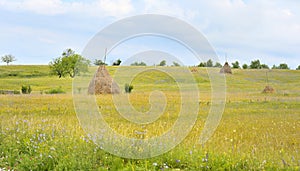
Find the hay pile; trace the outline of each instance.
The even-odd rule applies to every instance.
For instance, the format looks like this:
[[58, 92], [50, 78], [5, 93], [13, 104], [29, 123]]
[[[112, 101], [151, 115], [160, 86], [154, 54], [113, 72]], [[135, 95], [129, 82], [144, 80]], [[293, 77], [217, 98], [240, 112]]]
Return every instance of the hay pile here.
[[118, 94], [120, 93], [120, 89], [117, 83], [115, 83], [105, 67], [106, 66], [101, 65], [98, 69], [89, 85], [88, 92], [88, 94], [96, 94], [94, 95], [101, 94]]
[[228, 63], [227, 61], [222, 68], [221, 67], [220, 73], [231, 74], [232, 74], [231, 68]]
[[191, 70], [192, 73], [197, 73], [198, 71], [199, 70], [195, 67], [194, 66]]
[[270, 86], [266, 86], [264, 90], [263, 89], [263, 93], [274, 93], [276, 91]]

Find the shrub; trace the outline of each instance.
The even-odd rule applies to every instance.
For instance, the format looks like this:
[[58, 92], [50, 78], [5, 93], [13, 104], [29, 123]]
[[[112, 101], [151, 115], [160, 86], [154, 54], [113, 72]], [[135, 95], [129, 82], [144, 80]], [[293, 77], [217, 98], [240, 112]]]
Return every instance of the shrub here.
[[13, 94], [21, 94], [19, 90], [15, 90], [14, 89]]
[[62, 94], [67, 93], [60, 87], [56, 88], [54, 88], [44, 92], [46, 93], [44, 94]]
[[125, 85], [125, 92], [127, 93], [131, 93], [131, 92], [133, 88], [133, 86], [128, 84], [127, 82]]
[[27, 85], [22, 85], [21, 90], [22, 94], [30, 94], [32, 90], [31, 86], [30, 85], [26, 86]]

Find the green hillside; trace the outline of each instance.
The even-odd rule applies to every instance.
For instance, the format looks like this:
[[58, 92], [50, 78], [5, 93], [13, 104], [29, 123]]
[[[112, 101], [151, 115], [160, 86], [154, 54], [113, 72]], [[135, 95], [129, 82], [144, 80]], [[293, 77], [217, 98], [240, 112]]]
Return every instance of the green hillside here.
[[[137, 73], [142, 68], [136, 67], [117, 67], [108, 66], [107, 68], [111, 75], [118, 79], [120, 88], [124, 93], [124, 82], [130, 82], [130, 72], [134, 72], [131, 83], [134, 87], [132, 93], [128, 94], [129, 105], [121, 109], [132, 110], [139, 116], [139, 112], [144, 113], [151, 110], [151, 93], [158, 90], [164, 93], [162, 97], [156, 99], [162, 104], [166, 101], [166, 105], [159, 117], [151, 123], [141, 124], [134, 123], [124, 117], [111, 95], [98, 95], [92, 99], [108, 126], [120, 135], [141, 140], [162, 136], [175, 126], [182, 110], [181, 105], [186, 103], [188, 107], [180, 126], [184, 126], [193, 112], [198, 113], [195, 124], [179, 129], [179, 133], [190, 129], [186, 138], [178, 145], [166, 153], [152, 158], [139, 160], [119, 157], [111, 154], [100, 144], [96, 145], [89, 133], [83, 127], [99, 121], [93, 118], [85, 126], [75, 111], [72, 90], [72, 79], [49, 76], [49, 66], [0, 66], [0, 90], [20, 90], [21, 85], [31, 85], [33, 90], [32, 95], [0, 95], [0, 170], [124, 170], [275, 170], [299, 170], [300, 166], [300, 71], [290, 70], [249, 70], [234, 69], [232, 75], [226, 75], [226, 105], [220, 121], [213, 121], [219, 125], [210, 139], [204, 144], [199, 143], [200, 135], [204, 129], [212, 106], [210, 80], [205, 68], [198, 68], [192, 74], [201, 95], [197, 102], [199, 111], [189, 107], [195, 101], [183, 100], [180, 95], [178, 83], [182, 83], [184, 88], [190, 88], [193, 83], [183, 77], [185, 72], [176, 67], [169, 67], [168, 71], [179, 76], [178, 82], [169, 74], [157, 68], [144, 67], [143, 72]], [[40, 93], [59, 87], [64, 90], [66, 94], [49, 95]], [[274, 88], [275, 92], [271, 94], [261, 93], [267, 84]], [[119, 139], [110, 134], [109, 139], [114, 142]], [[125, 156], [127, 148], [129, 152], [134, 146], [125, 146]], [[167, 140], [174, 141], [178, 136], [171, 136]], [[158, 142], [159, 147], [167, 144], [169, 142]], [[113, 146], [113, 150], [119, 151], [119, 147]], [[219, 68], [212, 71], [218, 75]], [[104, 130], [99, 137], [106, 135]], [[265, 76], [268, 71], [268, 83]], [[119, 146], [125, 145], [120, 142]], [[89, 114], [83, 116], [94, 116]], [[91, 70], [96, 70], [94, 66]]]
[[[246, 96], [253, 95], [260, 95], [266, 84], [266, 72], [268, 72], [268, 80], [269, 84], [276, 89], [276, 95], [280, 96], [283, 95], [287, 95], [296, 97], [300, 96], [300, 70], [251, 70], [233, 69], [233, 75], [226, 75], [227, 93], [230, 94], [242, 94]], [[72, 79], [67, 77], [65, 78], [59, 78], [54, 75], [50, 75], [50, 70], [48, 65], [12, 65], [10, 66], [0, 66], [0, 90], [16, 90], [20, 89], [21, 85], [30, 85], [33, 87], [33, 91], [40, 91], [47, 90], [52, 88], [61, 87], [67, 92], [71, 92], [72, 88]], [[168, 90], [170, 84], [174, 84], [175, 80], [169, 77], [167, 74], [153, 70], [150, 70], [146, 72], [138, 74], [133, 83], [138, 87], [142, 85], [161, 86], [165, 86]], [[200, 91], [210, 91], [210, 81], [205, 68], [198, 68], [198, 72], [193, 74], [196, 81], [199, 85]], [[107, 68], [112, 76], [117, 69], [117, 67], [107, 67]], [[128, 79], [126, 75], [123, 75], [124, 79]], [[126, 67], [130, 71], [130, 67]], [[174, 69], [176, 73], [176, 66], [174, 68]], [[218, 72], [219, 68], [215, 70]], [[159, 80], [163, 80], [160, 83]]]

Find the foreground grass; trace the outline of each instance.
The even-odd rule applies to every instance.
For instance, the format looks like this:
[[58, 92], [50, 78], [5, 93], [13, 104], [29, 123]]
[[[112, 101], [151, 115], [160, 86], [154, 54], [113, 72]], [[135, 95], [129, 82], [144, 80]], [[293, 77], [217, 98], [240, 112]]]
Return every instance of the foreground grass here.
[[[209, 82], [204, 70], [200, 70], [194, 74], [201, 88], [200, 107], [198, 119], [191, 132], [182, 143], [164, 155], [144, 160], [134, 160], [117, 157], [107, 153], [98, 146], [93, 143], [83, 131], [80, 126], [73, 107], [72, 95], [70, 93], [62, 95], [42, 95], [38, 93], [31, 95], [0, 95], [0, 102], [0, 168], [19, 170], [158, 170], [162, 169], [177, 170], [282, 170], [299, 170], [300, 166], [300, 101], [299, 96], [300, 92], [299, 83], [300, 73], [293, 71], [276, 71], [270, 81], [277, 91], [274, 95], [266, 95], [260, 93], [264, 87], [266, 81], [257, 79], [266, 73], [262, 71], [244, 71], [236, 70], [233, 76], [227, 76], [228, 87], [226, 108], [219, 126], [209, 141], [203, 146], [198, 143], [200, 134], [210, 108]], [[164, 114], [154, 123], [143, 126], [130, 123], [117, 114], [111, 101], [111, 96], [107, 95], [97, 96], [97, 102], [101, 109], [108, 124], [116, 131], [129, 137], [140, 138], [146, 138], [160, 135], [169, 129], [176, 120], [179, 109], [175, 88], [170, 91], [164, 91], [169, 103]], [[140, 81], [138, 77], [135, 81], [135, 88], [130, 97], [131, 102], [136, 110], [145, 111], [149, 110], [148, 99], [148, 94], [153, 86], [145, 85], [146, 80]], [[51, 88], [46, 81], [57, 78], [46, 76], [26, 78], [30, 83], [36, 79], [37, 85], [41, 90]], [[69, 79], [61, 80], [63, 90], [70, 90]], [[160, 78], [162, 74], [156, 73], [147, 73], [150, 79]], [[0, 89], [4, 89], [6, 80], [11, 77], [0, 78]], [[136, 134], [136, 131], [141, 131], [148, 130], [147, 137]], [[156, 87], [163, 89], [171, 83], [162, 82]], [[23, 77], [14, 77], [15, 81], [23, 80]], [[114, 72], [115, 68], [111, 67], [109, 72]], [[52, 85], [55, 85], [55, 80], [52, 80]]]

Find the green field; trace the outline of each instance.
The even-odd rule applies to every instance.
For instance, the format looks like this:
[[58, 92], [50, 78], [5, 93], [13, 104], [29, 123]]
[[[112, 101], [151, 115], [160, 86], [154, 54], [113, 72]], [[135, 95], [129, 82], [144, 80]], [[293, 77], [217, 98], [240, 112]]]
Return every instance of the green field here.
[[[0, 122], [1, 126], [0, 139], [0, 169], [29, 170], [158, 170], [162, 169], [167, 170], [300, 170], [300, 70], [272, 70], [268, 73], [269, 83], [276, 91], [272, 94], [266, 94], [262, 93], [266, 83], [266, 70], [233, 70], [233, 75], [226, 75], [227, 90], [226, 95], [226, 105], [221, 122], [211, 138], [204, 145], [198, 144], [200, 134], [211, 106], [210, 99], [210, 83], [209, 78], [204, 68], [198, 68], [198, 72], [194, 72], [193, 76], [197, 83], [200, 93], [199, 102], [200, 108], [196, 122], [189, 134], [183, 142], [170, 151], [160, 156], [142, 160], [122, 158], [109, 154], [93, 143], [81, 128], [74, 109], [72, 94], [72, 78], [61, 78], [49, 75], [49, 66], [0, 66], [0, 90], [20, 90], [22, 85], [32, 85], [33, 92], [29, 95], [0, 95]], [[131, 123], [120, 116], [113, 106], [111, 95], [99, 95], [96, 99], [106, 121], [115, 131], [122, 135], [139, 139], [144, 139], [161, 135], [173, 126], [176, 120], [180, 107], [180, 99], [178, 95], [178, 88], [175, 81], [166, 74], [152, 70], [138, 74], [132, 82], [134, 88], [129, 98], [135, 109], [142, 112], [149, 110], [148, 97], [153, 90], [160, 90], [164, 92], [168, 103], [162, 116], [153, 123], [142, 125]], [[66, 94], [45, 94], [44, 92], [57, 88], [65, 90]], [[106, 67], [113, 76], [118, 67]], [[140, 135], [135, 132], [147, 130], [147, 134]], [[125, 85], [119, 85], [123, 91]], [[176, 67], [169, 68], [176, 70]]]

